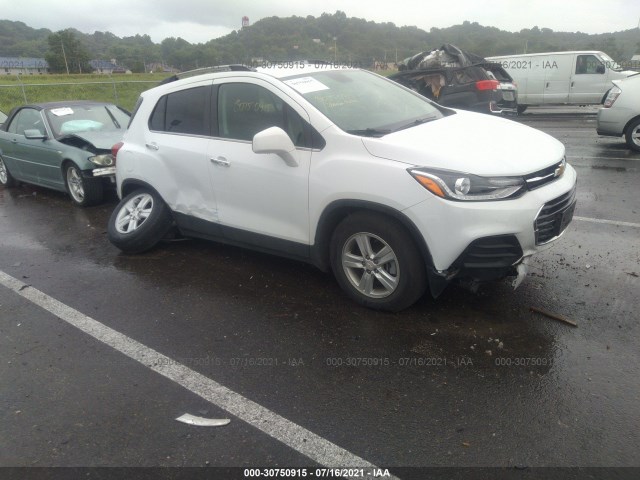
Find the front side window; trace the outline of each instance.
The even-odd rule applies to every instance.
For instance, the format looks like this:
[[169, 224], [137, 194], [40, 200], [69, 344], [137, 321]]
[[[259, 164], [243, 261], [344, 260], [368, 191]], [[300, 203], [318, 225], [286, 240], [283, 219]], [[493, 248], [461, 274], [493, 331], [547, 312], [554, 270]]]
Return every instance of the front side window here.
[[219, 137], [238, 140], [252, 141], [255, 134], [261, 131], [274, 126], [281, 128], [288, 134], [295, 146], [300, 147], [316, 147], [316, 143], [312, 137], [312, 128], [297, 112], [280, 98], [266, 89], [257, 85], [245, 83], [229, 83], [220, 86], [218, 97], [218, 117]]
[[30, 108], [24, 108], [17, 113], [12, 120], [8, 128], [8, 132], [23, 135], [24, 135], [25, 130], [37, 130], [42, 134], [46, 134], [40, 111]]
[[604, 73], [604, 66], [600, 60], [596, 56], [592, 55], [578, 55], [576, 63], [576, 74], [593, 74]]
[[284, 104], [282, 100], [264, 88], [256, 85], [245, 83], [222, 84], [219, 89], [218, 100], [218, 118], [219, 136], [223, 138], [251, 141], [255, 134], [270, 127], [276, 126], [282, 128], [284, 127]]
[[196, 135], [209, 135], [208, 116], [209, 108], [207, 99], [210, 87], [202, 86], [179, 91], [165, 95], [158, 102], [149, 121], [149, 129], [156, 131]]

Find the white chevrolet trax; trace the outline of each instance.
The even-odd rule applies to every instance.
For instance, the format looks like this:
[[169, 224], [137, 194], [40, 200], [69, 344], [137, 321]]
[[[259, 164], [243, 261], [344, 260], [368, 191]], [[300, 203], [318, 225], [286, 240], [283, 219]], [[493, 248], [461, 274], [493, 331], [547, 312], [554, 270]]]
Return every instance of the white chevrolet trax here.
[[122, 143], [114, 146], [119, 203], [108, 222], [109, 240], [126, 253], [142, 252], [153, 247], [175, 225], [184, 236], [199, 237], [307, 261], [334, 275], [346, 294], [364, 306], [395, 312], [411, 305], [429, 289], [435, 298], [452, 279], [494, 280], [513, 275], [518, 282], [525, 276], [528, 258], [558, 238], [573, 218], [576, 193], [576, 172], [565, 161], [565, 146], [547, 134], [508, 120], [441, 107], [394, 82], [367, 71], [301, 63], [293, 68], [251, 69], [239, 66], [219, 67], [168, 82], [142, 93]]

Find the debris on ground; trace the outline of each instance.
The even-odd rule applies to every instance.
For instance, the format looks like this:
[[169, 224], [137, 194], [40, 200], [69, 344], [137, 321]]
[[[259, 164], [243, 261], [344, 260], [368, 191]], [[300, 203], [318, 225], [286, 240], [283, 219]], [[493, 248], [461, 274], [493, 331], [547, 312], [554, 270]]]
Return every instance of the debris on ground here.
[[211, 419], [202, 417], [198, 417], [187, 413], [175, 419], [176, 420], [190, 425], [201, 426], [224, 426], [230, 424], [230, 419]]
[[536, 307], [530, 307], [530, 311], [538, 313], [547, 317], [567, 324], [576, 327], [578, 326], [576, 322], [559, 315], [545, 311]]

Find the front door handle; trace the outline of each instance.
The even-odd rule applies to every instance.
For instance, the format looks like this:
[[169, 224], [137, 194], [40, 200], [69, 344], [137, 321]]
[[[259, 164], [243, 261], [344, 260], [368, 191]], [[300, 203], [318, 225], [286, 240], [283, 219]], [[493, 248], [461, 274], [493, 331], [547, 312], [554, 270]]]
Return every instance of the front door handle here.
[[159, 150], [159, 146], [154, 142], [150, 142], [152, 143], [145, 143], [145, 145], [148, 149], [155, 150]]
[[220, 156], [219, 157], [213, 158], [210, 159], [211, 162], [217, 165], [228, 167], [230, 166], [230, 162], [224, 157]]

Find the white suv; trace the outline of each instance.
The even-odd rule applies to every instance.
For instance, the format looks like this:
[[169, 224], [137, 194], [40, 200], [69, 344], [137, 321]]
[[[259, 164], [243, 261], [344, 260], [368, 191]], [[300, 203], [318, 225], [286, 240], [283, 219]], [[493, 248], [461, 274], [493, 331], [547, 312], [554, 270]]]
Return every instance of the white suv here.
[[119, 203], [108, 222], [109, 240], [129, 254], [152, 248], [174, 224], [184, 235], [244, 246], [313, 263], [325, 271], [332, 270], [344, 291], [359, 303], [372, 308], [396, 311], [411, 305], [428, 289], [436, 297], [453, 278], [488, 280], [514, 275], [525, 276], [527, 258], [561, 235], [572, 218], [575, 205], [576, 172], [566, 162], [563, 144], [539, 131], [508, 120], [443, 108], [394, 82], [367, 71], [302, 64], [293, 69], [253, 69], [230, 67], [166, 83], [142, 94], [122, 144], [114, 146]]

